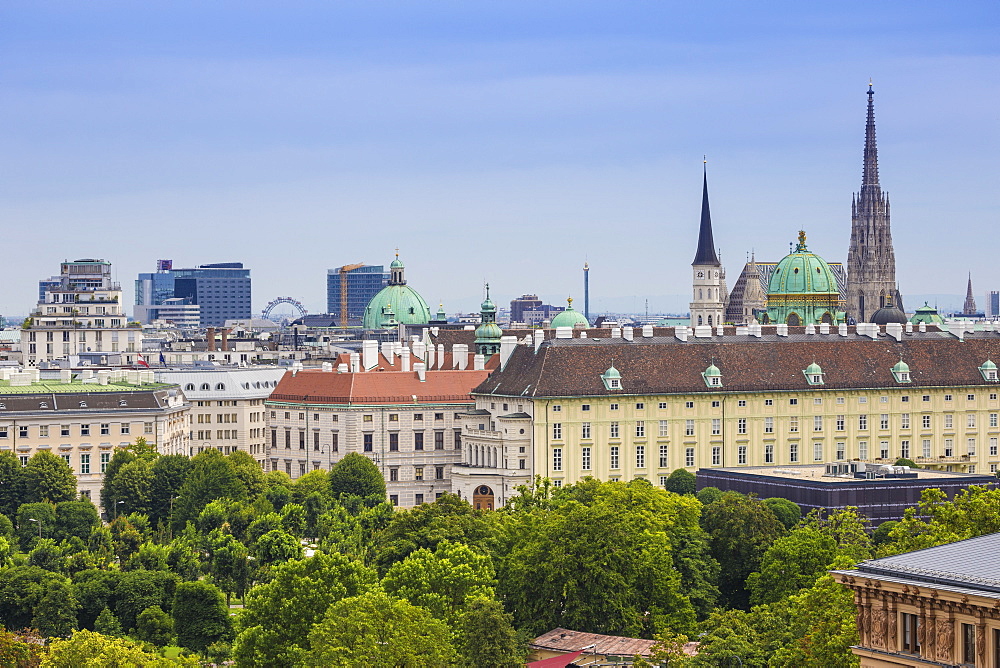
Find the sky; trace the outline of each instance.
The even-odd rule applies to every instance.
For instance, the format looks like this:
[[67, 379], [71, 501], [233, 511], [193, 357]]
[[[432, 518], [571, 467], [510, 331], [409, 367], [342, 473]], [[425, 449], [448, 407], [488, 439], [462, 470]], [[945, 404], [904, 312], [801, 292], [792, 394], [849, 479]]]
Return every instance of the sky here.
[[591, 311], [686, 311], [700, 210], [703, 155], [707, 165], [715, 239], [732, 286], [752, 250], [762, 260], [779, 260], [802, 228], [812, 251], [831, 261], [847, 261], [852, 193], [860, 188], [867, 86], [874, 81], [881, 181], [890, 198], [898, 280], [903, 295], [963, 293], [971, 271], [977, 298], [1000, 286], [996, 258], [1000, 202], [1000, 2], [843, 2], [491, 1], [71, 2], [5, 0], [0, 7], [0, 211], [4, 242], [0, 314], [25, 314], [36, 304], [38, 280], [56, 273], [61, 260], [90, 257], [110, 260], [131, 304], [136, 273], [155, 270], [156, 259], [174, 259], [174, 267], [242, 260], [252, 271], [255, 312], [277, 296], [293, 296], [313, 312], [326, 311], [326, 270], [355, 262], [389, 265], [397, 246], [409, 281], [434, 308], [441, 301], [449, 312], [478, 310], [486, 281], [499, 304], [527, 292], [558, 305], [571, 295], [582, 308], [582, 265], [590, 262]]

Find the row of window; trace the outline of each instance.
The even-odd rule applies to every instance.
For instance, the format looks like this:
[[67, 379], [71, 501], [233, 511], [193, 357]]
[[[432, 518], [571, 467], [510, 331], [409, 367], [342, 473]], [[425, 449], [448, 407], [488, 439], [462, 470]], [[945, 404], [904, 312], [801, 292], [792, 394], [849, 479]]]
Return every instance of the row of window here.
[[[421, 481], [425, 480], [425, 467], [421, 466], [413, 467], [413, 481]], [[389, 482], [396, 482], [400, 481], [399, 472], [399, 467], [389, 467]], [[445, 466], [434, 466], [434, 480], [443, 480], [445, 477]]]
[[[17, 429], [17, 438], [30, 438], [30, 425], [19, 425]], [[37, 425], [37, 438], [46, 438], [50, 436], [50, 425]], [[79, 429], [79, 436], [92, 436], [92, 424], [80, 424]], [[100, 423], [99, 428], [100, 435], [111, 435], [112, 423]], [[59, 425], [59, 437], [71, 437], [71, 425]], [[131, 423], [119, 423], [118, 428], [119, 434], [127, 435], [131, 433]], [[0, 439], [9, 438], [13, 428], [4, 424], [0, 429]], [[154, 422], [145, 422], [143, 428], [145, 434], [153, 434]]]
[[[391, 413], [387, 415], [388, 422], [399, 422], [400, 413]], [[424, 421], [424, 413], [411, 413], [412, 420], [416, 422]], [[441, 412], [437, 412], [433, 414], [433, 420], [442, 422], [445, 418], [445, 413]], [[368, 423], [374, 423], [374, 414], [363, 414], [362, 421]], [[300, 422], [306, 420], [306, 412], [298, 412], [297, 418]], [[312, 420], [318, 422], [321, 418], [321, 413], [313, 413]], [[284, 411], [284, 420], [291, 420], [291, 411]], [[339, 418], [338, 414], [330, 414], [331, 421], [338, 422]], [[273, 419], [277, 419], [277, 411], [271, 410], [269, 416]], [[461, 413], [456, 413], [452, 416], [456, 420], [460, 418]]]
[[[868, 460], [870, 454], [877, 454], [878, 459], [903, 458], [909, 459], [916, 454], [911, 447], [911, 440], [900, 440], [897, 452], [891, 452], [890, 441], [880, 441], [876, 452], [869, 452], [868, 441], [859, 441], [857, 455], [860, 460]], [[593, 446], [584, 446], [579, 449], [580, 455], [580, 470], [592, 471], [593, 459]], [[610, 445], [608, 451], [609, 468], [613, 470], [621, 468], [621, 458], [622, 446]], [[647, 447], [643, 445], [633, 445], [635, 468], [647, 468]], [[656, 453], [658, 457], [658, 468], [670, 468], [669, 445], [660, 444]], [[552, 448], [552, 471], [563, 471], [564, 448]], [[800, 463], [800, 443], [788, 443], [788, 462]], [[824, 442], [818, 441], [813, 443], [813, 462], [825, 461]], [[764, 444], [763, 451], [765, 464], [775, 464], [775, 444]], [[920, 457], [929, 458], [933, 456], [932, 439], [922, 439]], [[722, 446], [712, 446], [711, 451], [711, 464], [715, 466], [722, 465]], [[737, 464], [748, 464], [748, 446], [740, 444], [737, 448]], [[688, 446], [685, 450], [685, 467], [695, 466], [696, 448]], [[942, 457], [955, 457], [954, 440], [944, 439]], [[838, 441], [835, 445], [835, 460], [847, 459], [846, 443]], [[1000, 456], [1000, 446], [996, 437], [990, 437], [989, 442], [989, 455], [993, 457]], [[977, 440], [969, 437], [966, 441], [966, 455], [971, 456], [977, 455]]]
[[[79, 466], [78, 471], [79, 474], [89, 474], [92, 472], [91, 467], [92, 455], [89, 453], [80, 453], [78, 462]], [[103, 452], [99, 454], [100, 473], [104, 474], [111, 459], [111, 452]], [[71, 468], [73, 467], [72, 454], [61, 454], [59, 455]], [[19, 455], [19, 461], [22, 467], [26, 467], [30, 459], [30, 455]]]

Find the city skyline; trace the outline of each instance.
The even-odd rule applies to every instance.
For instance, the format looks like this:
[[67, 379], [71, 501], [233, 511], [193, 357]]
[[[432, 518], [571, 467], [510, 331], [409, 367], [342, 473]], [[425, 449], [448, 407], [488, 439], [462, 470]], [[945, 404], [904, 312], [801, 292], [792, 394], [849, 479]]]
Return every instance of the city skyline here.
[[764, 9], [711, 4], [694, 7], [607, 3], [467, 6], [459, 3], [310, 6], [201, 8], [191, 2], [159, 7], [15, 3], [0, 8], [6, 34], [0, 89], [4, 97], [3, 204], [9, 248], [0, 314], [26, 314], [47, 268], [67, 258], [100, 257], [110, 261], [131, 313], [133, 279], [163, 257], [185, 264], [242, 261], [254, 274], [254, 313], [280, 294], [295, 297], [313, 313], [325, 310], [326, 270], [354, 262], [387, 265], [398, 245], [410, 283], [432, 306], [443, 301], [448, 312], [476, 311], [487, 279], [498, 305], [527, 292], [555, 305], [571, 295], [582, 305], [583, 262], [591, 264], [591, 311], [617, 310], [606, 301], [630, 294], [634, 310], [666, 311], [665, 296], [686, 294], [699, 219], [702, 155], [707, 153], [716, 243], [732, 283], [752, 249], [758, 260], [778, 261], [800, 228], [809, 233], [810, 249], [832, 262], [845, 262], [850, 234], [850, 197], [860, 188], [868, 77], [875, 81], [881, 183], [892, 198], [897, 277], [904, 295], [961, 293], [970, 270], [979, 295], [998, 286], [989, 251], [1000, 203], [995, 187], [1000, 133], [994, 118], [1000, 79], [995, 39], [1000, 11], [993, 4], [874, 6], [850, 3], [831, 8], [779, 3]]

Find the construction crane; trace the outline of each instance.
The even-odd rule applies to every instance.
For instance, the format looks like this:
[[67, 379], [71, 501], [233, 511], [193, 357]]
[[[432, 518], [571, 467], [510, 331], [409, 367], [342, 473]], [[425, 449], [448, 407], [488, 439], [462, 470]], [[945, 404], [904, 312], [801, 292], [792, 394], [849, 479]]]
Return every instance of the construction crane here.
[[340, 282], [340, 325], [343, 329], [348, 327], [348, 283], [346, 274], [351, 271], [355, 270], [364, 266], [362, 262], [343, 266], [339, 268]]

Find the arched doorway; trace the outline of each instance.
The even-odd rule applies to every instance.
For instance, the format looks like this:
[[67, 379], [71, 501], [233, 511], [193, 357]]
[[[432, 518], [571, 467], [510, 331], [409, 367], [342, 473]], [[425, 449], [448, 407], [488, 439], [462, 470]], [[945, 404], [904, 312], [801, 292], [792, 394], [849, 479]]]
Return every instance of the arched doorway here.
[[833, 324], [833, 319], [830, 313], [831, 312], [825, 312], [822, 317], [821, 320], [822, 323], [831, 324]]
[[484, 485], [480, 485], [475, 488], [473, 494], [473, 506], [475, 509], [494, 510], [494, 494], [492, 489], [488, 486]]
[[801, 322], [799, 316], [795, 313], [790, 313], [787, 319], [787, 324], [790, 326], [800, 326]]

